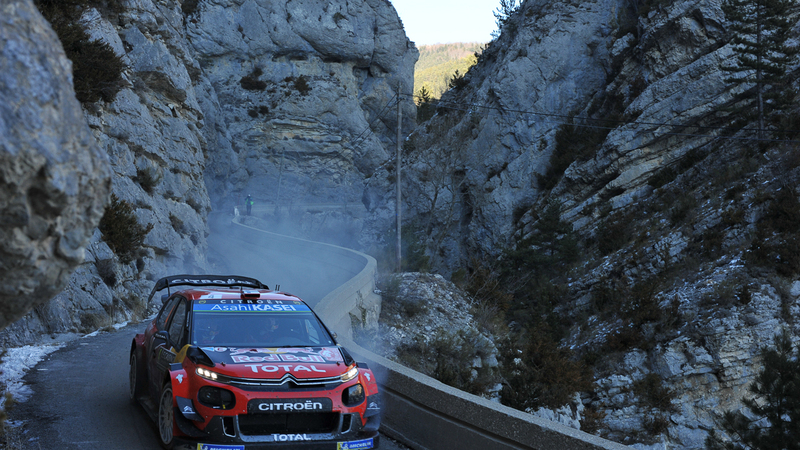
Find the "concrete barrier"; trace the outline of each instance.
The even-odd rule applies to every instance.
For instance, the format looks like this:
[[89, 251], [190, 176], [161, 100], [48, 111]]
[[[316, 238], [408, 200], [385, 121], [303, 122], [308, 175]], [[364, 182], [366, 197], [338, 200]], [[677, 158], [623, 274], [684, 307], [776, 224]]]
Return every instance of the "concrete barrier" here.
[[381, 387], [384, 411], [381, 431], [410, 447], [418, 450], [511, 449], [553, 450], [621, 450], [629, 447], [547, 420], [543, 419], [456, 389], [366, 350], [348, 339], [340, 339], [340, 343], [344, 346], [360, 361], [365, 361], [375, 373]]
[[[380, 431], [417, 450], [514, 449], [547, 450], [622, 450], [631, 448], [566, 426], [531, 415], [456, 389], [366, 350], [352, 341], [352, 325], [354, 313], [363, 309], [367, 298], [374, 303], [374, 279], [377, 266], [374, 259], [364, 254], [340, 247], [272, 234], [275, 240], [298, 246], [299, 251], [307, 251], [319, 256], [336, 257], [353, 270], [354, 276], [320, 300], [314, 310], [338, 336], [338, 340], [360, 361], [366, 362], [376, 375], [381, 386], [384, 412]], [[269, 233], [252, 227], [245, 232]], [[352, 264], [361, 265], [359, 271]]]

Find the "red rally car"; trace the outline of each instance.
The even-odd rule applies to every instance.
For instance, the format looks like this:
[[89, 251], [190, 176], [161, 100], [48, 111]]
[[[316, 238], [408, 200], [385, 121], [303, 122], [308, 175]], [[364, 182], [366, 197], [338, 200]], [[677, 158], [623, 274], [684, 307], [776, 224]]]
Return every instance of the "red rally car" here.
[[256, 279], [241, 276], [177, 275], [159, 279], [147, 302], [157, 293], [166, 289], [161, 310], [144, 332], [135, 336], [130, 348], [130, 396], [143, 406], [156, 423], [160, 442], [165, 449], [228, 450], [289, 448], [320, 449], [373, 449], [379, 445], [380, 406], [377, 383], [372, 372], [365, 364], [356, 362], [333, 336], [307, 304], [295, 296], [271, 290]]

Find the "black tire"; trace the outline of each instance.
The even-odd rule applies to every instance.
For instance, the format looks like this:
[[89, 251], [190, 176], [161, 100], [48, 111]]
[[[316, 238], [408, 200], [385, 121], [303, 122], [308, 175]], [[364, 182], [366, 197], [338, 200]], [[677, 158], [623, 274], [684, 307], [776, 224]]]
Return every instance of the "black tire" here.
[[144, 374], [142, 369], [139, 364], [137, 354], [136, 356], [136, 351], [132, 351], [130, 359], [129, 379], [130, 389], [130, 400], [135, 403], [142, 394], [144, 387]]
[[174, 445], [174, 418], [173, 395], [171, 385], [168, 381], [162, 389], [159, 399], [158, 408], [157, 424], [160, 444], [164, 449], [171, 450]]

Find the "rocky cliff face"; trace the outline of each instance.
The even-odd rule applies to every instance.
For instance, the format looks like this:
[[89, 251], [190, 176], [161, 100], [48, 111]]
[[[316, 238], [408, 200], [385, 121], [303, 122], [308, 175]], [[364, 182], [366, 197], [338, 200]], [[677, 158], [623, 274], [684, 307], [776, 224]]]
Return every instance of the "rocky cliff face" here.
[[[699, 124], [732, 98], [719, 65], [731, 56], [731, 49], [721, 40], [725, 21], [716, 2], [669, 2], [647, 13], [631, 10], [631, 2], [611, 0], [586, 3], [525, 2], [501, 35], [483, 54], [478, 65], [470, 71], [461, 86], [443, 97], [438, 116], [412, 136], [407, 207], [426, 224], [430, 220], [438, 231], [459, 228], [457, 240], [446, 236], [441, 263], [454, 268], [470, 254], [506, 247], [523, 213], [555, 196], [565, 206], [564, 214], [581, 229], [592, 227], [601, 203], [621, 207], [649, 190], [648, 179], [661, 168], [713, 140], [713, 135], [684, 139], [677, 145], [668, 137], [676, 130], [667, 123]], [[557, 147], [556, 133], [560, 125], [573, 122], [612, 131], [596, 145], [596, 154], [570, 167], [562, 181], [552, 189], [543, 188], [538, 177], [546, 173], [553, 153], [565, 151]], [[623, 120], [636, 124], [620, 126]], [[437, 182], [427, 183], [432, 176]]]
[[92, 138], [111, 162], [111, 190], [119, 199], [132, 205], [137, 220], [143, 226], [153, 226], [143, 241], [143, 251], [132, 263], [122, 264], [96, 230], [86, 251], [86, 260], [70, 279], [66, 289], [4, 332], [3, 339], [8, 343], [28, 342], [52, 333], [85, 332], [141, 316], [145, 311], [144, 301], [154, 279], [169, 273], [206, 271], [207, 265], [205, 253], [208, 230], [205, 218], [211, 209], [203, 178], [205, 141], [201, 132], [203, 117], [189, 72], [198, 70], [196, 63], [190, 56], [188, 43], [182, 33], [183, 17], [177, 4], [167, 5], [146, 1], [129, 3], [118, 16], [103, 14], [92, 8], [83, 12], [80, 21], [91, 37], [109, 43], [128, 67], [123, 76], [126, 84], [113, 101], [84, 105], [84, 120], [92, 131]]
[[[572, 324], [570, 336], [561, 343], [594, 360], [597, 392], [584, 394], [583, 403], [605, 415], [597, 432], [640, 447], [701, 448], [708, 430], [718, 428], [715, 421], [724, 409], [737, 407], [759, 365], [758, 354], [782, 326], [797, 330], [797, 270], [787, 268], [789, 256], [775, 249], [790, 247], [791, 233], [771, 223], [778, 208], [796, 211], [798, 166], [791, 144], [753, 143], [753, 136], [730, 127], [735, 116], [727, 111], [739, 89], [728, 84], [721, 68], [733, 55], [718, 1], [629, 2], [625, 1], [555, 2], [529, 0], [524, 2], [465, 78], [441, 99], [436, 116], [418, 128], [408, 140], [404, 189], [407, 226], [415, 230], [438, 271], [448, 275], [459, 269], [484, 270], [522, 237], [531, 235], [548, 204], [560, 205], [562, 218], [575, 230], [582, 252], [579, 265], [564, 277], [565, 294], [553, 312]], [[648, 404], [640, 388], [647, 379], [659, 379], [675, 397], [663, 410]], [[628, 306], [610, 313], [607, 294]], [[648, 301], [658, 313], [650, 317], [640, 316]], [[560, 172], [548, 170], [567, 158]]]
[[0, 105], [0, 227], [0, 264], [3, 281], [0, 291], [0, 329], [18, 319], [36, 305], [43, 303], [64, 288], [72, 271], [84, 261], [84, 250], [105, 206], [110, 182], [109, 162], [92, 137], [84, 119], [73, 89], [70, 66], [56, 36], [32, 4], [26, 1], [4, 1], [0, 6]]
[[[206, 172], [207, 184], [216, 205], [228, 207], [250, 193], [258, 204], [289, 206], [300, 203], [360, 203], [366, 181], [391, 158], [396, 120], [378, 121], [386, 118], [385, 107], [394, 110], [396, 90], [410, 91], [413, 83], [413, 66], [419, 53], [407, 39], [394, 9], [384, 0], [324, 3], [296, 0], [288, 2], [220, 1], [200, 2], [196, 11], [187, 16], [187, 34], [214, 95], [204, 95], [206, 118], [205, 137], [214, 151], [209, 151]], [[407, 97], [402, 101], [405, 114], [404, 127], [408, 133], [413, 125], [414, 104]]]
[[[107, 177], [110, 160], [112, 193], [132, 206], [139, 224], [151, 228], [143, 243], [143, 252], [132, 263], [122, 264], [96, 230], [92, 237], [83, 262], [62, 292], [1, 334], [5, 344], [29, 342], [53, 333], [88, 331], [143, 315], [147, 306], [143, 304], [154, 279], [174, 272], [201, 273], [213, 270], [207, 259], [207, 217], [213, 206], [226, 213], [249, 192], [259, 202], [359, 202], [366, 179], [388, 160], [393, 130], [375, 119], [383, 108], [391, 107], [398, 84], [410, 90], [417, 51], [407, 39], [394, 9], [384, 0], [322, 4], [308, 1], [160, 2], [133, 0], [124, 2], [120, 13], [88, 7], [79, 20], [92, 38], [107, 42], [128, 66], [123, 75], [126, 84], [113, 101], [83, 105], [91, 136], [84, 125], [70, 131], [97, 155], [94, 177]], [[92, 229], [72, 230], [59, 240], [49, 239], [50, 252], [63, 252], [74, 267]], [[95, 224], [107, 197], [107, 190], [85, 188], [79, 192], [91, 201], [89, 217]], [[42, 185], [43, 192], [67, 188], [66, 201], [73, 201], [79, 189], [65, 182], [66, 187]], [[31, 176], [52, 177], [39, 163]], [[412, 117], [413, 105], [409, 99], [403, 103], [407, 118]], [[56, 272], [62, 287], [68, 273]], [[58, 208], [48, 206], [43, 213], [54, 215]], [[44, 297], [58, 293], [58, 283]], [[78, 109], [68, 110], [80, 122]], [[63, 60], [57, 68], [66, 75]], [[26, 193], [42, 195], [35, 187]]]

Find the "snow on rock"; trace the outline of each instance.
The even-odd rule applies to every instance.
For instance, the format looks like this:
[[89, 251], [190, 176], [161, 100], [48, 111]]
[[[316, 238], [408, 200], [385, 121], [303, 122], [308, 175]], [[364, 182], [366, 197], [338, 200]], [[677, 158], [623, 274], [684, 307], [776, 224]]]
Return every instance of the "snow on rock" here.
[[[396, 360], [413, 369], [433, 377], [442, 364], [454, 363], [458, 367], [466, 367], [469, 374], [467, 384], [481, 386], [480, 392], [474, 392], [496, 400], [501, 387], [498, 366], [498, 350], [495, 343], [500, 337], [476, 321], [474, 301], [453, 283], [446, 280], [440, 275], [423, 273], [403, 273], [385, 283], [378, 334], [362, 340], [376, 352], [384, 354], [387, 358]], [[456, 386], [464, 390], [466, 386]]]

